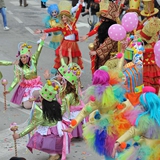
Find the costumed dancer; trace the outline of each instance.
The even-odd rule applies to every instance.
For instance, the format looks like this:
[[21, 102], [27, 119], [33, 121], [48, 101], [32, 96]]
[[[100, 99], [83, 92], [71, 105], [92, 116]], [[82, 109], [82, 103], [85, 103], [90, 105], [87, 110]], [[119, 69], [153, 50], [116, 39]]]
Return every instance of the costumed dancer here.
[[46, 36], [45, 34], [41, 37], [41, 41], [36, 51], [32, 56], [31, 51], [32, 46], [29, 45], [25, 43], [19, 43], [18, 48], [18, 55], [16, 56], [20, 56], [19, 63], [18, 65], [15, 65], [14, 70], [14, 79], [7, 91], [5, 91], [5, 94], [10, 93], [18, 84], [18, 86], [11, 100], [11, 102], [17, 104], [17, 105], [21, 105], [23, 103], [24, 108], [28, 109], [32, 107], [32, 105], [33, 101], [38, 99], [39, 95], [39, 91], [42, 87], [42, 84], [40, 76], [37, 76], [37, 66], [40, 54], [41, 53]]
[[[58, 16], [59, 14], [59, 9], [57, 4], [52, 4], [48, 7], [47, 11], [49, 15], [48, 16], [44, 18], [43, 22], [45, 23], [45, 27], [47, 28], [58, 27], [60, 26], [60, 21]], [[49, 33], [49, 35], [52, 35], [52, 39], [49, 44], [49, 47], [53, 48], [55, 50], [58, 48], [61, 43], [62, 39], [63, 39], [62, 32], [58, 31], [58, 32]]]
[[115, 71], [110, 73], [110, 74], [106, 71], [109, 69], [105, 66], [101, 66], [99, 69], [94, 72], [93, 77], [92, 84], [85, 92], [84, 90], [83, 97], [84, 95], [83, 101], [86, 105], [85, 106], [74, 120], [71, 121], [71, 125], [70, 126], [67, 130], [63, 130], [63, 131], [68, 132], [72, 132], [75, 127], [87, 116], [90, 115], [89, 120], [89, 121], [85, 126], [83, 130], [83, 134], [84, 138], [91, 147], [99, 154], [105, 156], [106, 160], [110, 159], [112, 151], [114, 144], [112, 143], [116, 141], [116, 137], [123, 134], [127, 129], [128, 128], [130, 128], [130, 124], [128, 120], [124, 118], [123, 112], [122, 109], [125, 109], [125, 105], [123, 104], [125, 91], [122, 84], [123, 83], [122, 76], [121, 78], [122, 73]]
[[[67, 71], [63, 76], [66, 81], [66, 88], [62, 94], [61, 92], [61, 96], [60, 98], [62, 102], [61, 103], [62, 106], [67, 106], [65, 107], [61, 107], [66, 109], [65, 111], [61, 111], [65, 114], [63, 114], [63, 118], [66, 118], [70, 120], [70, 121], [76, 117], [82, 109], [84, 106], [84, 104], [81, 99], [80, 92], [79, 94], [80, 90], [79, 78], [81, 75], [81, 68], [75, 63], [71, 63], [68, 65], [68, 69]], [[75, 129], [72, 133], [72, 135], [74, 138], [77, 137], [82, 138], [82, 126], [85, 122], [85, 118]]]
[[37, 105], [34, 103], [32, 107], [31, 113], [32, 117], [29, 124], [26, 129], [25, 129], [19, 134], [15, 133], [13, 136], [15, 140], [22, 137], [28, 134], [36, 128], [38, 128], [30, 139], [27, 145], [27, 148], [32, 152], [33, 148], [47, 153], [51, 155], [50, 156], [48, 160], [58, 160], [62, 155], [62, 160], [66, 160], [66, 154], [68, 154], [70, 150], [70, 138], [67, 134], [62, 132], [62, 129], [66, 128], [66, 124], [62, 122], [62, 116], [61, 105], [57, 102], [56, 97], [56, 95], [60, 93], [59, 92], [61, 88], [61, 86], [58, 81], [54, 80], [50, 81], [51, 80], [48, 80], [44, 87], [40, 90], [41, 102], [41, 107]]
[[111, 39], [108, 34], [108, 30], [110, 26], [117, 23], [118, 19], [117, 14], [119, 6], [113, 2], [109, 1], [103, 1], [99, 3], [100, 7], [100, 11], [96, 14], [100, 17], [100, 21], [91, 32], [90, 31], [87, 35], [80, 37], [80, 40], [83, 41], [97, 33], [97, 35], [94, 41], [93, 45], [94, 50], [93, 48], [89, 53], [91, 57], [91, 60], [94, 61], [94, 67], [92, 67], [92, 73], [96, 70], [101, 66], [103, 66], [106, 62], [108, 60], [111, 58], [111, 53], [113, 52], [117, 52], [118, 50], [118, 46], [117, 42]]
[[158, 41], [159, 37], [158, 32], [159, 34], [160, 28], [160, 19], [156, 17], [153, 16], [158, 13], [158, 9], [154, 8], [154, 3], [151, 1], [144, 1], [144, 10], [141, 11], [141, 15], [144, 15], [150, 17], [146, 22], [142, 30], [137, 31], [136, 34], [141, 38], [144, 43], [144, 47], [145, 49], [143, 55], [143, 76], [144, 86], [151, 86], [155, 88], [156, 89], [156, 93], [157, 95], [159, 91], [160, 79], [160, 69], [157, 65], [155, 61], [154, 46], [157, 41]]
[[131, 118], [133, 113], [132, 114], [132, 110], [130, 113], [131, 119], [133, 126], [126, 132], [120, 137], [117, 139], [115, 145], [114, 143], [114, 148], [112, 153], [112, 157], [115, 157], [116, 151], [117, 151], [119, 146], [123, 144], [127, 147], [123, 152], [118, 155], [117, 159], [120, 160], [138, 160], [136, 159], [143, 160], [141, 159], [148, 160], [158, 160], [160, 157], [160, 149], [159, 151], [160, 143], [160, 113], [159, 109], [160, 105], [160, 101], [159, 97], [155, 94], [156, 91], [154, 87], [149, 86], [145, 86], [143, 89], [143, 93], [140, 97], [141, 111], [134, 120]]
[[[77, 41], [79, 40], [78, 35], [78, 31], [76, 25], [76, 23], [78, 19], [81, 12], [83, 0], [80, 0], [80, 4], [76, 12], [76, 13], [75, 17], [72, 17], [71, 12], [71, 3], [67, 1], [61, 1], [59, 4], [60, 13], [59, 15], [61, 18], [61, 26], [59, 27], [54, 27], [49, 29], [41, 30], [38, 29], [34, 32], [38, 34], [43, 32], [47, 33], [61, 31], [63, 34], [63, 39], [61, 44], [62, 50], [62, 54], [64, 58], [66, 64], [68, 64], [68, 48], [71, 48], [72, 54], [72, 58], [73, 62], [77, 63], [81, 68], [82, 70], [83, 68], [83, 63], [81, 57], [82, 56], [78, 46]], [[54, 68], [57, 69], [61, 66], [59, 54], [60, 45], [56, 50], [56, 55]]]

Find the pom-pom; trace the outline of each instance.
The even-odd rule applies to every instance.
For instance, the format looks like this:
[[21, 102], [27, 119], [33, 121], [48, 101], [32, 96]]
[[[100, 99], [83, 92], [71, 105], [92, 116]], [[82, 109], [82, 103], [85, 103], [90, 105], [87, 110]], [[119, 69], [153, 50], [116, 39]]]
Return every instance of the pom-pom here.
[[131, 39], [133, 40], [134, 39], [134, 35], [131, 35], [130, 38]]
[[127, 146], [128, 145], [124, 142], [123, 141], [120, 145], [121, 150], [122, 149], [125, 149]]
[[100, 113], [98, 112], [100, 111], [96, 111], [94, 118], [94, 119], [99, 120], [101, 117]]
[[137, 42], [137, 45], [141, 45], [141, 42]]
[[106, 71], [107, 73], [108, 71], [109, 70], [107, 66], [102, 66], [98, 69]]
[[138, 136], [136, 136], [133, 138], [135, 142], [138, 142], [140, 139], [140, 137]]
[[142, 42], [142, 39], [140, 38], [139, 37], [137, 41], [139, 42]]
[[131, 145], [129, 144], [127, 144], [126, 149], [129, 149]]
[[92, 113], [92, 107], [91, 106], [87, 106], [86, 109], [86, 111], [90, 113], [91, 111]]
[[60, 22], [58, 18], [54, 21], [57, 23], [59, 23]]
[[133, 145], [134, 147], [139, 146], [139, 143], [135, 142]]
[[116, 58], [120, 59], [121, 57], [122, 59], [123, 53], [118, 53], [116, 56]]
[[74, 118], [71, 122], [72, 127], [73, 126], [76, 126], [77, 122]]
[[149, 92], [156, 93], [156, 92], [155, 88], [154, 88], [150, 86], [145, 86], [142, 91], [143, 91], [143, 93]]
[[125, 107], [121, 104], [118, 104], [117, 107], [118, 110], [121, 110]]
[[95, 101], [96, 100], [95, 96], [91, 95], [93, 96], [90, 96], [90, 101]]

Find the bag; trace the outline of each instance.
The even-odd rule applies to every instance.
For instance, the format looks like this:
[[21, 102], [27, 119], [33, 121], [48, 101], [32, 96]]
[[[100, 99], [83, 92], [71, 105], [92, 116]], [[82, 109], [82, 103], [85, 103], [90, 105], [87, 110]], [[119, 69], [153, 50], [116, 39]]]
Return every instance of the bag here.
[[136, 67], [136, 65], [133, 65], [133, 66], [126, 68], [123, 72], [126, 77], [126, 80], [127, 92], [140, 92], [143, 86], [143, 71], [142, 67], [141, 69]]
[[90, 3], [90, 8], [95, 10], [99, 10], [99, 4], [100, 0], [95, 0], [91, 2]]

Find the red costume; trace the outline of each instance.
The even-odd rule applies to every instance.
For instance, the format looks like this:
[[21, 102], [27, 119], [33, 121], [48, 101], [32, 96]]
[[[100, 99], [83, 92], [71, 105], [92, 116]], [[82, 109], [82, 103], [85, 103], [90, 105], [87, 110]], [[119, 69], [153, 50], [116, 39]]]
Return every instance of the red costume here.
[[62, 48], [62, 56], [65, 57], [69, 57], [68, 54], [68, 48], [72, 48], [71, 49], [72, 58], [78, 58], [78, 64], [83, 70], [83, 63], [81, 57], [81, 51], [79, 49], [79, 45], [78, 47], [77, 41], [79, 41], [78, 31], [76, 25], [76, 23], [78, 19], [81, 12], [82, 6], [81, 4], [80, 4], [75, 16], [73, 22], [70, 22], [70, 24], [71, 25], [65, 24], [59, 27], [55, 27], [48, 29], [46, 29], [43, 31], [47, 33], [52, 32], [61, 31], [63, 33], [64, 37], [62, 41], [60, 46], [59, 46], [55, 52], [56, 52], [56, 55], [54, 68], [58, 69], [61, 65], [59, 55], [59, 50], [61, 46]]

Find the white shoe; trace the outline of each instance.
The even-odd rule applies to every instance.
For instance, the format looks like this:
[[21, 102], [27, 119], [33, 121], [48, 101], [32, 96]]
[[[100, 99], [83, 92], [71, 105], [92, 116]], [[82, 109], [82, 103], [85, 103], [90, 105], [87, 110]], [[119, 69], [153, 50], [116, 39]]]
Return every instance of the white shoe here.
[[5, 28], [4, 26], [4, 30], [7, 31], [10, 29], [6, 26]]

